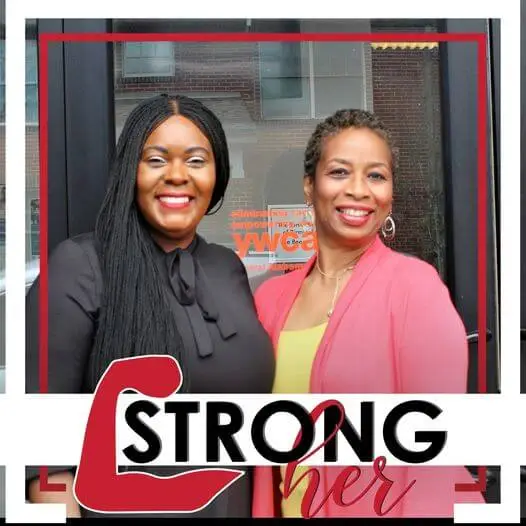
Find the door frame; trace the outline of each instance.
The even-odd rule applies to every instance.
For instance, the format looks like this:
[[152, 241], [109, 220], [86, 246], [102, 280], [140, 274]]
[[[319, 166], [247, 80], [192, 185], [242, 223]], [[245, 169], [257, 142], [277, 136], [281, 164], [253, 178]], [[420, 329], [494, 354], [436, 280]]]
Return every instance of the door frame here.
[[[52, 250], [60, 241], [77, 234], [93, 230], [96, 216], [106, 188], [112, 154], [115, 150], [115, 119], [113, 49], [110, 43], [57, 43], [49, 46], [49, 130], [49, 206], [48, 251]], [[476, 184], [477, 162], [476, 124], [477, 120], [477, 55], [476, 44], [449, 42], [440, 44], [443, 162], [445, 178], [447, 284], [470, 337], [470, 365], [468, 379], [468, 392], [477, 391], [477, 266], [477, 199]], [[489, 68], [488, 73], [488, 142], [487, 181], [488, 186], [487, 259], [487, 326], [490, 339], [487, 343], [487, 392], [499, 392], [499, 355], [498, 237], [499, 212], [498, 207], [498, 140], [500, 49], [498, 23], [481, 20], [441, 20], [439, 30], [449, 32], [482, 32], [488, 35]], [[112, 32], [112, 20], [37, 20], [37, 32]], [[266, 31], [262, 20], [258, 31]]]

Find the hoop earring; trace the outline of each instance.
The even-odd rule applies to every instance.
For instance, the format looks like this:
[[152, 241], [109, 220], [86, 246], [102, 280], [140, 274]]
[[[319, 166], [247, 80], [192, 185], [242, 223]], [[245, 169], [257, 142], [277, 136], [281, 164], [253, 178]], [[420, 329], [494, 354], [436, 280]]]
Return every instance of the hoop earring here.
[[394, 221], [390, 213], [387, 217], [382, 225], [381, 230], [381, 232], [385, 240], [390, 241], [394, 239], [395, 237], [396, 226]]
[[307, 209], [305, 213], [305, 218], [306, 222], [310, 223], [310, 228], [313, 232], [315, 229], [314, 214], [313, 207], [312, 203], [306, 203]]

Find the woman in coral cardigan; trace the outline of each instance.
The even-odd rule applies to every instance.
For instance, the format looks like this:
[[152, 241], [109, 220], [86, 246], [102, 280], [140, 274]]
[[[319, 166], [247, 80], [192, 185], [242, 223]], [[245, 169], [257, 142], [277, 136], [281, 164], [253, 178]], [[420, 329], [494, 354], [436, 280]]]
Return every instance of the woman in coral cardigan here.
[[[379, 234], [388, 239], [394, 237], [395, 227], [392, 217], [393, 185], [396, 157], [389, 132], [374, 114], [359, 110], [341, 110], [318, 125], [308, 143], [305, 155], [304, 193], [317, 233], [318, 252], [302, 269], [265, 281], [256, 292], [256, 305], [260, 319], [273, 340], [277, 361], [273, 393], [461, 393], [466, 391], [468, 356], [465, 328], [451, 301], [448, 290], [433, 267], [419, 259], [398, 253], [385, 246]], [[387, 466], [382, 473], [394, 483], [383, 506], [383, 513], [415, 481], [405, 495], [391, 508], [385, 517], [452, 517], [454, 502], [484, 502], [481, 493], [455, 493], [455, 483], [474, 483], [465, 467]], [[301, 503], [311, 475], [306, 475], [287, 499], [283, 495], [284, 468], [258, 467], [255, 471], [253, 515], [257, 517], [301, 517]], [[312, 502], [311, 511], [320, 508], [315, 517], [375, 517], [374, 496], [379, 483], [351, 505], [337, 504], [332, 495], [321, 505], [344, 467], [319, 467], [320, 485]], [[348, 504], [363, 492], [374, 477], [373, 468], [364, 466], [359, 480], [345, 491], [343, 501]], [[307, 467], [296, 469], [295, 481]]]

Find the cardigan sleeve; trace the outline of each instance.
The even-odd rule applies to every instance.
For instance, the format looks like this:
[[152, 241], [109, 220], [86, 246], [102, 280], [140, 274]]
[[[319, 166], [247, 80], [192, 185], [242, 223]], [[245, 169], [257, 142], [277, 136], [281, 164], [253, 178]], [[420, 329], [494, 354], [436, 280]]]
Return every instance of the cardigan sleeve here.
[[449, 291], [434, 268], [426, 263], [416, 260], [406, 278], [400, 276], [399, 284], [405, 289], [400, 292], [396, 311], [391, 314], [395, 317], [395, 350], [398, 368], [398, 377], [401, 393], [465, 393], [467, 388], [468, 348], [466, 332], [462, 321], [452, 302]]

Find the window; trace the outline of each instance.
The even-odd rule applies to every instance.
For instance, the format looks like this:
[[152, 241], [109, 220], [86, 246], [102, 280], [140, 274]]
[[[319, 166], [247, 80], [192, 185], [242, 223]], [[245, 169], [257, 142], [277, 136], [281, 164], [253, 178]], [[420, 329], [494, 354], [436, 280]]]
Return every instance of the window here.
[[[37, 73], [38, 68], [37, 49], [36, 41], [26, 41], [26, 124], [29, 125], [37, 124], [38, 120], [38, 103], [37, 98], [38, 94]], [[0, 68], [0, 122], [5, 123], [5, 73], [4, 68]], [[5, 64], [5, 41], [0, 41], [0, 62]]]
[[309, 80], [309, 42], [261, 42], [259, 46], [259, 62], [260, 84], [261, 112], [263, 118], [279, 118], [283, 119], [298, 118], [310, 118], [310, 98], [311, 86]]
[[282, 99], [301, 98], [303, 93], [302, 87], [301, 50], [301, 43], [296, 43], [270, 42], [261, 44], [260, 51], [261, 91], [262, 97], [267, 100]]
[[125, 78], [142, 77], [165, 77], [174, 75], [174, 47], [172, 42], [126, 42], [123, 46], [123, 64], [122, 75]]
[[26, 41], [26, 124], [35, 125], [38, 123], [38, 85], [37, 81], [38, 65], [38, 60], [37, 45], [36, 41]]
[[[231, 158], [231, 178], [222, 208], [212, 216], [206, 216], [199, 226], [199, 233], [209, 241], [226, 245], [239, 252], [253, 282], [281, 269], [272, 267], [268, 253], [273, 252], [274, 261], [288, 254], [281, 244], [281, 230], [269, 230], [268, 211], [286, 212], [304, 223], [303, 161], [306, 144], [317, 123], [340, 108], [361, 108], [374, 111], [394, 134], [401, 153], [396, 181], [394, 217], [397, 224], [397, 237], [392, 246], [402, 252], [416, 255], [431, 263], [444, 275], [445, 249], [443, 171], [441, 162], [440, 61], [438, 49], [387, 49], [371, 46], [370, 42], [254, 41], [240, 42], [178, 42], [172, 46], [164, 42], [155, 42], [145, 48], [140, 44], [119, 44], [115, 50], [115, 120], [117, 137], [131, 110], [144, 98], [168, 90], [199, 99], [217, 115], [225, 129]], [[348, 32], [369, 33], [374, 23], [370, 20], [254, 20], [246, 22], [246, 33], [272, 31], [290, 33]], [[114, 22], [114, 30], [128, 32], [141, 31], [178, 33], [195, 29], [188, 21], [148, 21]], [[132, 59], [134, 75], [152, 75], [164, 64], [166, 72], [175, 71], [172, 77], [126, 79], [122, 72], [123, 63]], [[208, 21], [207, 31], [225, 32], [224, 20]], [[279, 232], [278, 246], [274, 241], [274, 232]]]
[[229, 154], [230, 160], [230, 175], [231, 179], [243, 179], [245, 176], [244, 172], [243, 159], [243, 151], [237, 145], [233, 145]]
[[340, 107], [369, 108], [371, 96], [367, 97], [368, 89], [372, 76], [370, 69], [366, 67], [366, 55], [370, 53], [370, 44], [355, 42], [270, 42], [260, 44], [259, 57], [261, 103], [261, 114], [264, 119], [317, 118], [324, 118]]

